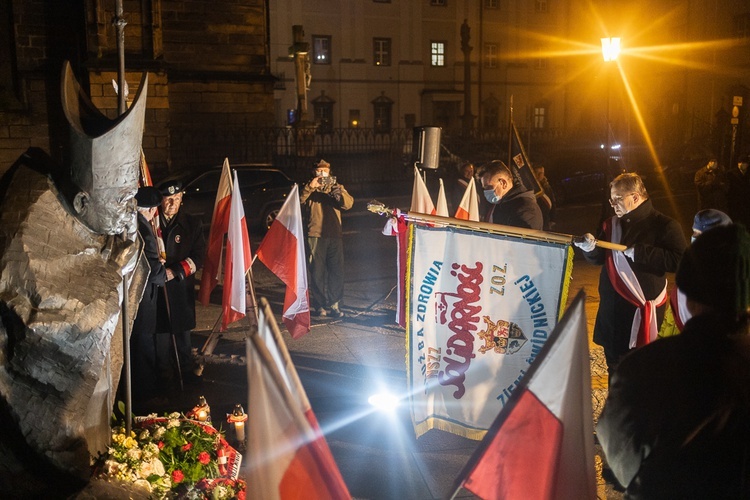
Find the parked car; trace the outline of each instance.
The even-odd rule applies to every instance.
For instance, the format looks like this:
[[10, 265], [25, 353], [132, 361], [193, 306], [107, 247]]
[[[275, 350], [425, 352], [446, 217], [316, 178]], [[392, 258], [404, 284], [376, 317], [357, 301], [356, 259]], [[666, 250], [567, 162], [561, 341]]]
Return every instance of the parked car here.
[[549, 180], [555, 195], [557, 203], [561, 204], [571, 201], [601, 201], [608, 190], [608, 184], [610, 180], [623, 171], [618, 157], [611, 157], [608, 164], [606, 156], [602, 151], [591, 149], [562, 150], [546, 161], [541, 163], [545, 166], [545, 175]]
[[[294, 183], [284, 172], [267, 164], [235, 164], [230, 168], [237, 173], [248, 229], [265, 232], [276, 217]], [[182, 210], [200, 217], [205, 233], [209, 232], [221, 171], [221, 165], [216, 167], [192, 169], [172, 177], [182, 180], [185, 194]]]

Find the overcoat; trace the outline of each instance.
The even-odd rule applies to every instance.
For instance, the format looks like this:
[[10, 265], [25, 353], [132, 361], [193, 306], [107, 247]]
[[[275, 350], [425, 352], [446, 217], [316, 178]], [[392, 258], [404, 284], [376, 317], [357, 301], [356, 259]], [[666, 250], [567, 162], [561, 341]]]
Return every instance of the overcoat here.
[[179, 211], [168, 224], [164, 217], [160, 214], [162, 234], [166, 253], [166, 260], [165, 267], [171, 270], [176, 278], [166, 282], [165, 288], [168, 297], [169, 309], [167, 310], [163, 294], [159, 294], [159, 301], [157, 311], [157, 333], [178, 333], [192, 330], [195, 326], [195, 274], [201, 267], [205, 256], [206, 246], [200, 219], [183, 211]]

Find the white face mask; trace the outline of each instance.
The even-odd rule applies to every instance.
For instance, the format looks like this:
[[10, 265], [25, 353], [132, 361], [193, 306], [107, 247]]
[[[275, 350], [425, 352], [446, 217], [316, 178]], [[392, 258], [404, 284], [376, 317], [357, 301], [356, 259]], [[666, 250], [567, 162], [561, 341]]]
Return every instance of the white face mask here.
[[329, 177], [330, 173], [328, 170], [317, 170], [316, 172], [316, 176], [321, 177]]

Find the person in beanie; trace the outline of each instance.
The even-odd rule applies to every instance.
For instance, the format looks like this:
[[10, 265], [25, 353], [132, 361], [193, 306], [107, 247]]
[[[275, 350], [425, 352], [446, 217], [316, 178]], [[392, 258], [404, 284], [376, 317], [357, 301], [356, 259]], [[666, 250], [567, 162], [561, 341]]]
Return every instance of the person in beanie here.
[[[165, 263], [167, 278], [164, 294], [160, 294], [157, 311], [157, 333], [169, 333], [174, 336], [178, 353], [180, 373], [184, 382], [196, 383], [201, 380], [195, 372], [197, 366], [192, 355], [192, 347], [190, 331], [195, 328], [195, 274], [202, 265], [206, 247], [200, 219], [196, 216], [180, 211], [183, 200], [183, 186], [179, 180], [168, 180], [159, 185], [158, 189], [163, 196], [159, 217], [165, 249]], [[157, 335], [157, 352], [161, 376], [168, 381], [174, 370], [170, 369], [169, 360], [174, 358], [172, 340], [169, 335]]]
[[693, 316], [679, 335], [657, 341], [632, 352], [622, 360], [614, 373], [605, 405], [597, 426], [597, 435], [616, 479], [626, 488], [625, 498], [750, 498], [750, 331], [748, 319], [750, 310], [750, 235], [742, 225], [715, 227], [698, 237], [685, 253], [676, 274], [677, 287], [687, 296], [687, 305]]
[[[662, 338], [679, 334], [682, 330], [686, 322], [690, 319], [691, 315], [687, 308], [685, 295], [675, 287], [670, 291], [668, 307], [665, 312], [665, 316], [659, 331], [658, 336]], [[710, 229], [716, 227], [729, 225], [733, 222], [726, 213], [713, 209], [700, 210], [695, 216], [692, 228], [693, 233], [691, 239], [691, 244], [699, 236]]]
[[353, 206], [354, 200], [347, 190], [330, 175], [330, 164], [324, 160], [320, 160], [313, 168], [314, 177], [303, 187], [300, 196], [305, 222], [306, 239], [308, 254], [308, 268], [310, 275], [309, 287], [312, 316], [330, 316], [336, 318], [343, 316], [340, 306], [344, 289], [344, 257], [342, 236], [341, 211], [348, 210]]
[[135, 196], [137, 204], [138, 212], [137, 218], [139, 235], [143, 242], [143, 252], [149, 266], [149, 274], [145, 290], [141, 299], [133, 325], [130, 339], [132, 375], [132, 393], [134, 401], [139, 402], [145, 401], [156, 395], [153, 391], [157, 377], [156, 362], [156, 349], [155, 345], [157, 298], [166, 281], [166, 270], [160, 257], [156, 239], [151, 223], [155, 216], [162, 200], [162, 195], [156, 187], [140, 187]]

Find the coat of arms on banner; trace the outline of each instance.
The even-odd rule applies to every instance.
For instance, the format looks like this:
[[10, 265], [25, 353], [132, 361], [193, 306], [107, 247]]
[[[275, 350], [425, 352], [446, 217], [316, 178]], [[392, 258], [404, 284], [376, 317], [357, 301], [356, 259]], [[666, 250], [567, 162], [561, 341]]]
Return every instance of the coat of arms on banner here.
[[567, 294], [566, 280], [572, 270], [572, 252], [569, 243], [532, 240], [463, 229], [411, 225], [407, 280], [407, 357], [413, 422], [418, 436], [434, 427], [474, 439], [481, 439], [519, 381], [543, 346], [561, 313]]

